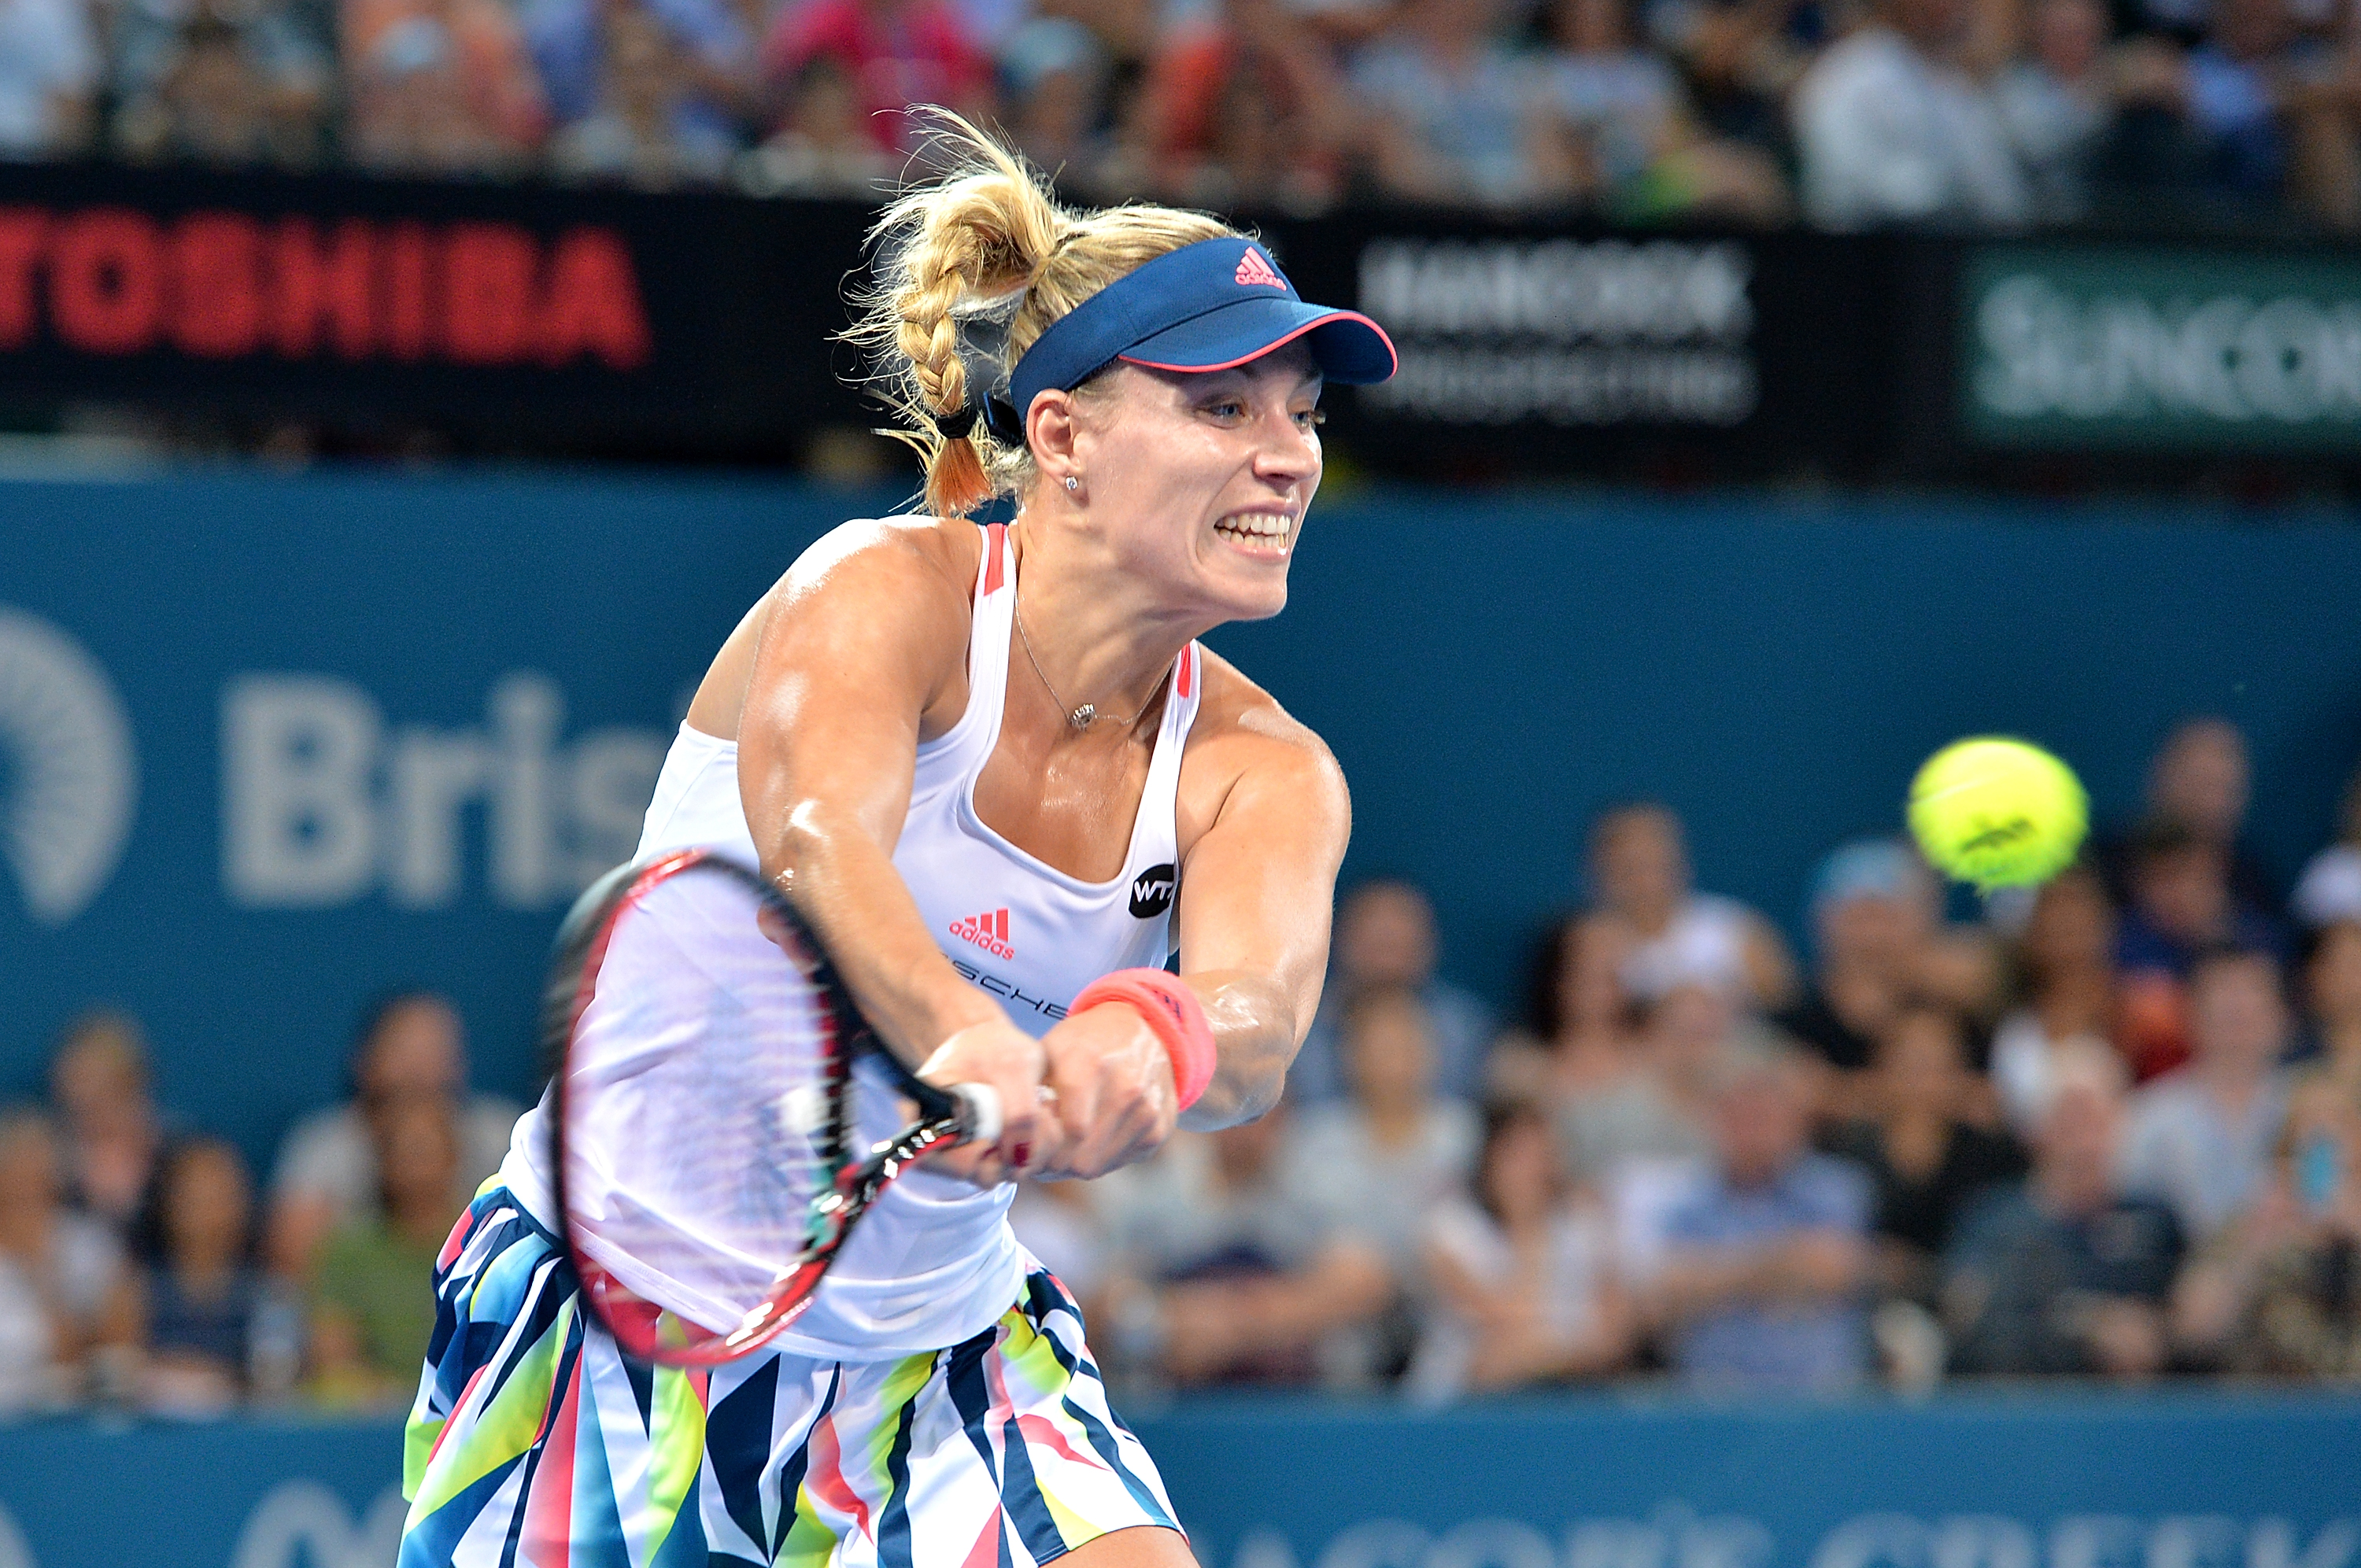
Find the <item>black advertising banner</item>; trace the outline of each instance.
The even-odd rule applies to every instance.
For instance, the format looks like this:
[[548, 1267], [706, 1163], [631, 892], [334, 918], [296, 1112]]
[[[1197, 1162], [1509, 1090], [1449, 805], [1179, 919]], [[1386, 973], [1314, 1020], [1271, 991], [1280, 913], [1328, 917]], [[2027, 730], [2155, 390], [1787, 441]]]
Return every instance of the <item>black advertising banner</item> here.
[[844, 319], [840, 292], [869, 214], [858, 205], [775, 205], [727, 197], [567, 192], [541, 187], [216, 174], [82, 167], [0, 167], [0, 399], [20, 407], [94, 400], [346, 420], [381, 420], [517, 436], [740, 446], [775, 438], [812, 422], [858, 419], [858, 401], [835, 378], [848, 362], [829, 338]]
[[[792, 458], [813, 426], [868, 423], [840, 333], [872, 211], [862, 203], [73, 166], [0, 168], [0, 402], [23, 410], [105, 400], [200, 411], [412, 425], [532, 450]], [[1336, 445], [1368, 467], [1440, 477], [1601, 470], [1655, 461], [1703, 475], [1861, 466], [1878, 442], [1874, 247], [1810, 236], [1618, 236], [1427, 216], [1359, 215], [1259, 225], [1307, 297], [1362, 307], [1395, 333], [1403, 373], [1390, 387], [1334, 397]]]
[[1387, 326], [1402, 354], [1397, 378], [1348, 398], [1338, 433], [1372, 464], [1452, 477], [1523, 472], [1616, 471], [1639, 464], [1707, 475], [1861, 470], [1874, 464], [1883, 432], [1879, 390], [1886, 343], [1885, 242], [1806, 235], [1623, 234], [1367, 214], [1267, 227], [1282, 261], [1308, 298], [1352, 302]]
[[[1447, 479], [1594, 474], [1696, 481], [1770, 477], [1856, 480], [1988, 477], [2064, 455], [2086, 465], [2169, 464], [2190, 453], [2341, 457], [2361, 448], [2361, 269], [2341, 253], [2290, 247], [1667, 231], [1631, 232], [1358, 210], [1324, 219], [1266, 218], [1257, 225], [1307, 298], [1360, 308], [1394, 334], [1402, 368], [1391, 384], [1332, 396], [1334, 451], [1369, 470]], [[22, 415], [90, 403], [443, 433], [478, 450], [793, 461], [814, 429], [871, 423], [842, 332], [873, 209], [860, 203], [73, 166], [0, 166], [0, 406]]]

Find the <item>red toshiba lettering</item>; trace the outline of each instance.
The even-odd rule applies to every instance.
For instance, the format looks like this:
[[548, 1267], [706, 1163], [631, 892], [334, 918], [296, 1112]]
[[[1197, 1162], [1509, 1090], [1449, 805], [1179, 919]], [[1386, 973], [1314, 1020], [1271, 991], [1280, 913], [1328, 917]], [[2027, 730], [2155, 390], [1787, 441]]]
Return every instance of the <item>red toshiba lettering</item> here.
[[49, 225], [49, 214], [34, 208], [0, 208], [0, 348], [18, 348], [30, 342], [37, 326], [33, 279]]
[[52, 321], [59, 337], [71, 347], [100, 354], [129, 354], [147, 348], [155, 342], [162, 321], [165, 291], [162, 237], [155, 222], [140, 213], [119, 209], [93, 209], [68, 216], [58, 224], [50, 254], [49, 288]]
[[618, 369], [635, 368], [649, 360], [653, 347], [630, 251], [620, 236], [606, 228], [580, 227], [568, 232], [556, 242], [549, 269], [547, 296], [540, 324], [539, 357], [551, 367], [564, 366], [587, 352]]
[[471, 224], [454, 226], [449, 232], [444, 254], [444, 346], [449, 358], [459, 364], [496, 366], [524, 358], [532, 347], [533, 299], [539, 261], [538, 245], [526, 230], [509, 225]]
[[258, 221], [243, 214], [201, 213], [185, 217], [173, 226], [170, 236], [174, 293], [169, 323], [171, 341], [185, 353], [200, 357], [232, 357], [254, 353], [261, 345], [266, 323], [260, 265], [263, 237]]
[[396, 359], [413, 360], [424, 357], [432, 343], [431, 287], [432, 241], [423, 225], [406, 223], [394, 225], [388, 236], [385, 252], [386, 286], [385, 347]]
[[340, 222], [324, 244], [310, 219], [291, 216], [277, 225], [269, 254], [271, 283], [271, 337], [278, 353], [291, 358], [307, 357], [314, 352], [324, 327], [331, 348], [341, 358], [358, 359], [369, 355], [376, 340], [376, 241], [371, 225], [356, 218]]

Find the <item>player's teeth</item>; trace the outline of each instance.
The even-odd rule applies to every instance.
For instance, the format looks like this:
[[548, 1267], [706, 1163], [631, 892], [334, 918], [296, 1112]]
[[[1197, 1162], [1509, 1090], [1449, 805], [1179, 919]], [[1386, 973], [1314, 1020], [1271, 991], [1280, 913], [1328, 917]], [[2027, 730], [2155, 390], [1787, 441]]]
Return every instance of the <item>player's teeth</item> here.
[[1285, 539], [1290, 528], [1290, 519], [1282, 514], [1244, 514], [1224, 519], [1216, 526], [1222, 530], [1244, 534], [1257, 539]]

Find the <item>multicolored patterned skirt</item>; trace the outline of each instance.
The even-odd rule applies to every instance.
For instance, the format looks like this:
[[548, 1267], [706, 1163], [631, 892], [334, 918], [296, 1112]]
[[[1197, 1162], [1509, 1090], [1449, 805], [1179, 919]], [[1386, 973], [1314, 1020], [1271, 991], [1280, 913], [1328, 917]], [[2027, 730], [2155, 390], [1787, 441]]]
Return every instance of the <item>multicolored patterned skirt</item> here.
[[492, 1186], [463, 1215], [437, 1262], [438, 1323], [407, 1431], [403, 1488], [411, 1502], [399, 1568], [671, 1568], [674, 1564], [859, 1568], [1031, 1568], [1116, 1529], [1144, 1525], [1178, 1529], [1152, 1460], [1115, 1415], [1085, 1347], [1080, 1311], [1054, 1276], [1035, 1268], [1018, 1302], [988, 1330], [943, 1351], [862, 1364], [769, 1356], [705, 1373], [649, 1366], [622, 1358], [610, 1336], [583, 1315], [576, 1276], [558, 1242], [501, 1187]]

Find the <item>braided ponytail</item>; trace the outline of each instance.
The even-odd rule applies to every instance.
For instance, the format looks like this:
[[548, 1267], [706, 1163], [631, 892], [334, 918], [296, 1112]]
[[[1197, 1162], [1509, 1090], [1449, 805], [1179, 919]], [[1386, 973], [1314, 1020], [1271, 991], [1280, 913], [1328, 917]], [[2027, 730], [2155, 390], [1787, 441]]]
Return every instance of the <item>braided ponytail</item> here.
[[887, 208], [872, 235], [877, 281], [848, 338], [862, 348], [872, 362], [871, 380], [904, 425], [887, 432], [918, 451], [926, 468], [925, 504], [935, 516], [964, 516], [996, 495], [1023, 493], [1034, 478], [1031, 459], [1022, 444], [1004, 444], [976, 416], [1015, 362], [1049, 325], [1119, 276], [1180, 246], [1235, 232], [1208, 216], [1154, 206], [1130, 205], [1086, 214], [1066, 209], [1016, 155], [950, 111], [928, 108], [936, 154], [950, 171], [933, 182], [908, 190]]

